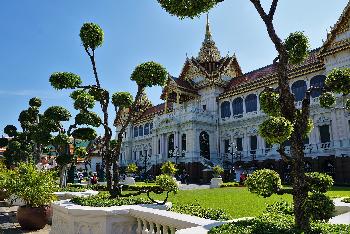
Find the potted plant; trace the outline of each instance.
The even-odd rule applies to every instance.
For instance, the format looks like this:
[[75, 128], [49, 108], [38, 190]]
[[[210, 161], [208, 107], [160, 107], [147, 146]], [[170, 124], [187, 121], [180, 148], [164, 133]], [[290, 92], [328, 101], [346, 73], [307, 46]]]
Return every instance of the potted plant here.
[[51, 219], [52, 214], [51, 203], [57, 198], [53, 193], [57, 188], [54, 179], [53, 172], [48, 170], [38, 170], [35, 165], [28, 163], [21, 163], [18, 167], [13, 170], [6, 170], [12, 176], [5, 181], [5, 189], [14, 196], [24, 200], [25, 205], [19, 207], [17, 211], [17, 219], [22, 228], [28, 230], [38, 230], [43, 228]]
[[210, 189], [211, 188], [219, 188], [222, 183], [223, 183], [221, 176], [221, 175], [224, 171], [223, 168], [218, 165], [217, 165], [212, 168], [214, 176], [215, 177], [211, 179]]
[[135, 184], [135, 180], [133, 176], [138, 170], [138, 168], [136, 164], [135, 163], [131, 163], [130, 165], [129, 163], [126, 169], [127, 176], [124, 181], [124, 184], [129, 185], [133, 185]]

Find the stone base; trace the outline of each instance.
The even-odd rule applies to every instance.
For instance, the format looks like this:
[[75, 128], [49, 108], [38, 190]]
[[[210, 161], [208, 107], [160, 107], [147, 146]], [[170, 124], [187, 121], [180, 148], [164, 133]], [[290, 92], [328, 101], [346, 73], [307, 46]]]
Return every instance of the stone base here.
[[14, 206], [22, 206], [26, 205], [26, 204], [22, 199], [15, 196], [16, 195], [11, 195], [10, 197], [4, 200], [7, 204]]
[[223, 182], [222, 178], [212, 178], [211, 181], [210, 188], [219, 188], [220, 186]]
[[120, 182], [123, 184], [128, 185], [135, 185], [136, 183], [135, 184], [135, 179], [132, 177], [126, 177], [124, 181]]
[[84, 192], [57, 192], [53, 193], [58, 197], [58, 200], [63, 200], [70, 199], [74, 197], [83, 197], [94, 196], [98, 194], [99, 193], [98, 191], [88, 190]]

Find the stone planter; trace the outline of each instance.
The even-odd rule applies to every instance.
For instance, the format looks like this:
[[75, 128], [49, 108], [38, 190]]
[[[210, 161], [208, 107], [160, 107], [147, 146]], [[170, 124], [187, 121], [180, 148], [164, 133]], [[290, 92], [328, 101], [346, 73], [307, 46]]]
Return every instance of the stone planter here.
[[[159, 206], [154, 204], [148, 205], [133, 205], [123, 206], [101, 207], [90, 207], [77, 205], [66, 200], [56, 202], [52, 204], [53, 210], [53, 216], [50, 234], [72, 234], [76, 233], [85, 234], [97, 233], [110, 234], [121, 233], [125, 234], [146, 233], [174, 233], [182, 230], [189, 234], [205, 234], [211, 227], [223, 224], [223, 222], [215, 221], [177, 213], [164, 210], [158, 210]], [[195, 227], [202, 227], [202, 231], [185, 230]]]
[[4, 200], [7, 204], [14, 206], [22, 206], [26, 205], [24, 201], [20, 198], [18, 198], [18, 197], [14, 195], [10, 195], [10, 197]]
[[222, 178], [212, 178], [211, 181], [210, 188], [219, 188], [222, 183], [223, 183]]
[[51, 220], [52, 214], [52, 210], [51, 206], [46, 206], [31, 208], [33, 207], [20, 206], [17, 211], [16, 217], [22, 229], [29, 230], [38, 230], [44, 228], [46, 224], [50, 222]]
[[132, 177], [126, 177], [124, 181], [123, 180], [122, 184], [129, 185], [135, 185], [136, 183], [134, 178]]

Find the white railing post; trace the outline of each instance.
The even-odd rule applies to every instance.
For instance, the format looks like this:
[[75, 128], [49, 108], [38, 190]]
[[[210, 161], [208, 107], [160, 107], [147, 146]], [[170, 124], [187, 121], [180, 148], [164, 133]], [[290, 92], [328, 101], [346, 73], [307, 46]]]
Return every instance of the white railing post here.
[[163, 225], [163, 234], [168, 234], [168, 226], [167, 225]]
[[141, 234], [142, 232], [141, 220], [142, 219], [138, 218], [137, 219], [138, 226], [136, 232], [138, 233], [136, 234]]
[[161, 234], [161, 225], [158, 223], [156, 223], [156, 226], [157, 230], [156, 234]]

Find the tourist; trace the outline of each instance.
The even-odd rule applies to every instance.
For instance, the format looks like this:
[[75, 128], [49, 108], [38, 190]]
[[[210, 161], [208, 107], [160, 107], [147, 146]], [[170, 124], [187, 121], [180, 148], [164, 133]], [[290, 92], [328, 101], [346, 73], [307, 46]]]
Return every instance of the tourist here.
[[47, 156], [43, 156], [40, 158], [40, 162], [35, 166], [40, 170], [48, 170], [53, 168], [57, 166], [57, 164], [55, 160], [54, 159], [50, 160], [50, 164]]
[[93, 173], [93, 175], [90, 179], [90, 183], [93, 185], [97, 184], [98, 180], [96, 173]]

